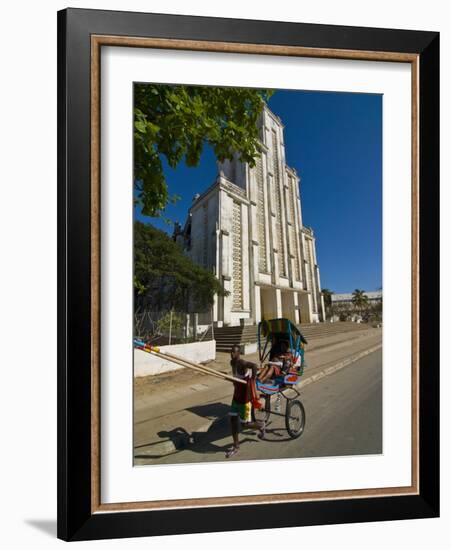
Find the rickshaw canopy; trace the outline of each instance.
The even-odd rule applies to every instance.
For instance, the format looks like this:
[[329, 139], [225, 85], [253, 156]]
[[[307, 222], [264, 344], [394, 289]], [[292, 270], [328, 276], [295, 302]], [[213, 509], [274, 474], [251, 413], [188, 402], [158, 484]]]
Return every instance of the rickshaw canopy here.
[[295, 365], [300, 357], [303, 365], [304, 351], [304, 346], [308, 342], [293, 322], [285, 318], [276, 318], [278, 319], [262, 320], [258, 326], [258, 342], [259, 358], [261, 363], [266, 361], [274, 347], [283, 341], [287, 342], [289, 346], [290, 352], [293, 358], [293, 362]]

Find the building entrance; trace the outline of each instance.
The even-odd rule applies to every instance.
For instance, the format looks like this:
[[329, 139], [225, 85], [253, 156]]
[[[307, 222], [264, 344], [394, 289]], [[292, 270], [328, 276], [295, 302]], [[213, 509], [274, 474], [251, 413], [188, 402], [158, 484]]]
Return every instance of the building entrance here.
[[270, 319], [277, 318], [277, 302], [276, 289], [270, 288], [261, 288], [260, 292], [261, 302], [261, 319]]

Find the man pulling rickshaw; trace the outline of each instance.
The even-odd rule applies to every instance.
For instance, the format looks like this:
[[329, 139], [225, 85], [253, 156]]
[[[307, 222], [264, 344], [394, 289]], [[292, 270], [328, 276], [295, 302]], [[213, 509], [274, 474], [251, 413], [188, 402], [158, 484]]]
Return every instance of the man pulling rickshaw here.
[[[304, 347], [307, 342], [295, 325], [288, 320], [283, 318], [263, 321], [258, 324], [258, 345], [260, 368], [254, 363], [244, 360], [240, 354], [240, 346], [234, 345], [231, 351], [231, 359], [232, 375], [226, 374], [206, 366], [178, 356], [139, 339], [134, 340], [135, 348], [203, 374], [230, 381], [234, 384], [234, 391], [229, 415], [233, 440], [233, 445], [227, 450], [226, 457], [230, 458], [239, 451], [239, 431], [240, 427], [258, 430], [258, 438], [264, 439], [268, 421], [271, 415], [284, 416], [286, 428], [291, 438], [297, 438], [303, 433], [305, 422], [305, 411], [295, 387], [304, 371]], [[285, 412], [281, 413], [279, 407], [271, 408], [271, 396], [276, 396], [277, 401], [286, 400]]]
[[233, 377], [235, 378], [247, 381], [245, 385], [234, 382], [234, 392], [231, 405], [231, 409], [229, 413], [233, 441], [233, 445], [226, 451], [226, 457], [230, 458], [236, 454], [239, 450], [239, 431], [240, 425], [245, 428], [254, 429], [259, 430], [258, 437], [263, 439], [265, 435], [266, 421], [252, 420], [252, 407], [260, 408], [260, 406], [255, 388], [255, 381], [258, 369], [256, 364], [242, 359], [239, 345], [233, 345], [231, 351], [231, 362]]
[[[304, 371], [304, 348], [307, 342], [296, 326], [287, 319], [274, 319], [258, 323], [258, 347], [261, 369], [255, 364], [240, 358], [240, 348], [237, 344], [231, 348], [231, 364], [234, 377], [242, 377], [247, 383], [245, 387], [234, 382], [235, 389], [230, 414], [233, 445], [225, 452], [228, 459], [239, 452], [239, 430], [240, 424], [245, 428], [257, 429], [259, 438], [264, 439], [267, 423], [271, 415], [284, 416], [287, 430], [291, 438], [297, 438], [303, 433], [305, 422], [305, 411], [295, 387]], [[278, 402], [284, 397], [286, 404], [285, 412], [281, 414], [278, 406], [271, 411], [271, 395], [276, 395]], [[264, 405], [260, 402], [263, 397]]]

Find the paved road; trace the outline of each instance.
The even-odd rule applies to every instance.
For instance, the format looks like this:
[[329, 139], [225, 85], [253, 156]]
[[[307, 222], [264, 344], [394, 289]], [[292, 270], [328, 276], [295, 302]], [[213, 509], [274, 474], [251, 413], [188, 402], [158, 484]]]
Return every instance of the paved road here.
[[[380, 350], [365, 357], [342, 370], [306, 387], [301, 393], [301, 399], [304, 405], [307, 417], [305, 430], [302, 436], [296, 440], [290, 439], [286, 431], [283, 418], [277, 418], [269, 424], [265, 441], [259, 440], [254, 432], [248, 431], [241, 433], [241, 448], [239, 453], [229, 460], [313, 457], [376, 454], [382, 452], [382, 354]], [[197, 443], [186, 449], [164, 457], [151, 459], [151, 464], [200, 462], [209, 461], [225, 461], [224, 453], [231, 443], [228, 424], [224, 421], [216, 426]]]

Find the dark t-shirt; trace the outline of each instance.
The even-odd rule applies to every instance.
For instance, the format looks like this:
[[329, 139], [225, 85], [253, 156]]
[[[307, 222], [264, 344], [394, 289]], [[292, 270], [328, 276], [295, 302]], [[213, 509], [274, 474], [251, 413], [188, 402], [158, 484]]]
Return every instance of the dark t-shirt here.
[[230, 362], [233, 374], [234, 377], [246, 380], [248, 383], [245, 385], [239, 382], [234, 383], [234, 389], [233, 400], [238, 403], [243, 404], [247, 403], [251, 400], [250, 393], [250, 386], [249, 382], [252, 378], [253, 371], [257, 368], [254, 363], [241, 359], [236, 360], [231, 360]]

